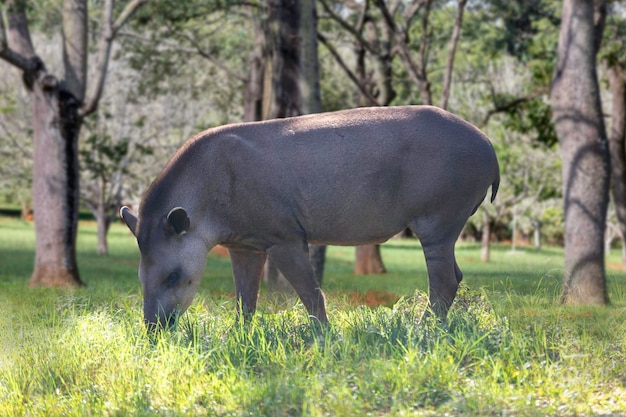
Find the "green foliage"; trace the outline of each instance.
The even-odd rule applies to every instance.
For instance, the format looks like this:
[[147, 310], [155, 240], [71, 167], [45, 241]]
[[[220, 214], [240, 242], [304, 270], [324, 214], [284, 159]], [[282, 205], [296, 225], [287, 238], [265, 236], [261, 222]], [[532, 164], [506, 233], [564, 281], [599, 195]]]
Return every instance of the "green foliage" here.
[[[491, 0], [486, 2], [481, 2], [468, 16], [464, 30], [464, 35], [475, 41], [480, 51], [492, 57], [504, 53], [515, 57], [524, 63], [544, 59], [543, 65], [553, 65], [556, 52], [554, 48], [558, 36], [561, 2], [556, 0], [517, 0], [513, 1], [499, 0]], [[485, 26], [484, 21], [494, 22]]]
[[[124, 137], [115, 139], [109, 133], [96, 132], [94, 128], [94, 133], [89, 134], [81, 143], [79, 154], [82, 168], [89, 173], [92, 179], [110, 179], [115, 175], [126, 175], [131, 174], [128, 164], [124, 163], [129, 154], [130, 138]], [[134, 158], [140, 158], [144, 156], [153, 154], [153, 150], [151, 146], [140, 143], [134, 143]], [[143, 119], [139, 119], [138, 124], [143, 123]]]
[[626, 49], [623, 44], [623, 39], [626, 32], [626, 20], [624, 16], [622, 3], [614, 1], [610, 3], [604, 31], [602, 45], [599, 54], [599, 59], [606, 62], [607, 67], [611, 67], [617, 65], [624, 65], [626, 62]]
[[561, 208], [547, 208], [542, 214], [540, 220], [545, 234], [548, 238], [551, 243], [563, 243], [564, 218], [563, 211]]
[[[552, 112], [549, 103], [541, 97], [528, 100], [509, 108], [505, 112], [505, 117], [503, 123], [504, 127], [513, 131], [532, 137], [536, 142], [545, 144], [549, 147], [555, 146], [558, 141], [552, 121]], [[508, 97], [505, 95], [496, 98], [496, 106], [498, 106], [498, 101], [505, 103], [515, 100], [515, 97]]]
[[[94, 248], [94, 227], [81, 225], [78, 260], [89, 287], [68, 292], [25, 288], [32, 261], [33, 226], [0, 218], [0, 230], [5, 238], [0, 243], [0, 297], [4, 320], [0, 321], [0, 415], [23, 416], [145, 415], [166, 416], [276, 416], [433, 415], [477, 416], [494, 415], [619, 415], [626, 412], [626, 344], [624, 340], [626, 309], [625, 274], [611, 275], [610, 284], [614, 306], [607, 308], [568, 308], [555, 305], [556, 293], [550, 265], [562, 263], [562, 251], [552, 250], [511, 255], [494, 248], [495, 265], [473, 264], [479, 249], [462, 244], [458, 250], [459, 265], [470, 272], [445, 324], [418, 320], [427, 300], [423, 292], [413, 292], [417, 244], [411, 241], [395, 241], [383, 247], [392, 273], [378, 279], [379, 288], [386, 282], [403, 297], [391, 307], [354, 306], [331, 288], [347, 267], [350, 248], [331, 248], [327, 293], [332, 326], [321, 329], [309, 322], [300, 303], [291, 302], [279, 308], [262, 290], [261, 311], [248, 325], [236, 320], [228, 261], [212, 255], [198, 298], [174, 331], [147, 338], [141, 317], [141, 296], [136, 278], [136, 244], [120, 224], [111, 231], [111, 256], [105, 261], [90, 254]], [[352, 276], [354, 288], [368, 289], [369, 281]]]

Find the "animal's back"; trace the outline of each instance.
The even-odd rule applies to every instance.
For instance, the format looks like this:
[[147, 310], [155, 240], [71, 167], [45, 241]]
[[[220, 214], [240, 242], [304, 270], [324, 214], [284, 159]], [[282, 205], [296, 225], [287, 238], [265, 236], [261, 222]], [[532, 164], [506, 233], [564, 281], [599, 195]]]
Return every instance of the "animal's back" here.
[[274, 228], [276, 218], [287, 228], [302, 228], [310, 241], [339, 244], [354, 244], [366, 241], [382, 241], [407, 226], [408, 220], [434, 213], [468, 216], [493, 182], [498, 170], [495, 154], [487, 138], [477, 129], [453, 115], [433, 107], [409, 106], [388, 108], [366, 108], [221, 128], [206, 140], [219, 142], [220, 151], [209, 152], [220, 157], [220, 162], [213, 163], [217, 169], [209, 176], [211, 180], [227, 183], [221, 192], [234, 226], [251, 227], [270, 222]]

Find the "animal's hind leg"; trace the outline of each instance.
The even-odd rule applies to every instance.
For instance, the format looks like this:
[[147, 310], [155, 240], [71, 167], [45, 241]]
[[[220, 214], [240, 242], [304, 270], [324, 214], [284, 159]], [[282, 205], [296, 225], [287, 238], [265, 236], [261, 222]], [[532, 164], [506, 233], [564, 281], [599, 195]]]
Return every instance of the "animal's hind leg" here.
[[427, 267], [429, 283], [429, 306], [433, 313], [440, 319], [444, 319], [456, 295], [459, 285], [459, 280], [462, 276], [454, 258], [454, 243], [441, 245], [425, 245], [423, 246]]
[[427, 266], [429, 285], [429, 308], [424, 315], [428, 315], [431, 311], [440, 319], [445, 319], [455, 297], [463, 275], [455, 259], [454, 248], [456, 241], [466, 221], [461, 221], [459, 216], [454, 217], [449, 213], [444, 213], [428, 218], [424, 217], [416, 220], [410, 224], [411, 230], [417, 235], [422, 245]]

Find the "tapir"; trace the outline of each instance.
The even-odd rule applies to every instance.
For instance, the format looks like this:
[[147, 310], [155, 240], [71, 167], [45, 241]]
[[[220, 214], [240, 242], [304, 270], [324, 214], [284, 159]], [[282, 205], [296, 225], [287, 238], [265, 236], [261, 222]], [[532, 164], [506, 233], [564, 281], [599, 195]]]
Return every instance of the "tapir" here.
[[469, 217], [478, 209], [491, 186], [491, 203], [496, 196], [500, 179], [498, 161], [492, 144], [480, 130], [454, 115], [431, 105], [363, 108], [265, 121], [227, 125], [206, 130], [189, 139], [174, 155], [145, 193], [136, 216], [126, 207], [121, 208], [121, 216], [136, 238], [140, 251], [139, 279], [143, 289], [145, 322], [150, 327], [160, 327], [174, 320], [192, 304], [206, 265], [208, 252], [218, 244], [228, 248], [240, 311], [248, 317], [255, 312], [264, 263], [269, 257], [292, 285], [311, 317], [326, 324], [325, 298], [308, 259], [308, 244], [350, 245], [379, 244], [408, 228], [420, 239], [427, 266], [429, 286], [429, 310], [444, 318], [455, 297], [462, 275], [454, 256], [455, 243]]

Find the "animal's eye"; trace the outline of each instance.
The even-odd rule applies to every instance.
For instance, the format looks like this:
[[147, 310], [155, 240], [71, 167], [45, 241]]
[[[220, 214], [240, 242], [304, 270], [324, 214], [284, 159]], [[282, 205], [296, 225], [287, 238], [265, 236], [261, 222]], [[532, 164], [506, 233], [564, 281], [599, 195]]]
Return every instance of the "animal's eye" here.
[[168, 288], [174, 287], [178, 282], [180, 279], [182, 275], [180, 269], [175, 269], [174, 271], [170, 273], [165, 281], [165, 286]]

